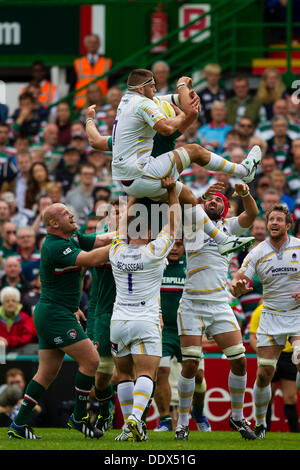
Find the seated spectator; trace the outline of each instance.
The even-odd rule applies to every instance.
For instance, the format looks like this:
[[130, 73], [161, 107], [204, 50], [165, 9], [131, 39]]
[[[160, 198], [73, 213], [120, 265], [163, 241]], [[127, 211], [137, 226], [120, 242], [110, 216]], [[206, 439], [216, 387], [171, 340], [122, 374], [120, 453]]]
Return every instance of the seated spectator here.
[[285, 98], [287, 93], [286, 88], [281, 75], [279, 71], [276, 67], [267, 67], [264, 71], [261, 77], [256, 96], [258, 100], [262, 103], [261, 111], [263, 111], [263, 115], [261, 112], [262, 121], [271, 121], [273, 118], [273, 105], [276, 100], [281, 98]]
[[212, 104], [216, 101], [225, 103], [226, 99], [226, 93], [224, 89], [220, 87], [219, 83], [221, 78], [221, 68], [218, 64], [210, 63], [205, 66], [203, 70], [204, 72], [206, 83], [206, 87], [198, 93], [201, 103], [201, 117], [205, 123], [209, 123], [212, 119], [211, 112]]
[[103, 124], [101, 126], [100, 124], [99, 130], [100, 134], [106, 136], [111, 136], [113, 131], [113, 127], [116, 117], [116, 111], [113, 109], [111, 109], [107, 111], [103, 120]]
[[108, 202], [111, 200], [111, 191], [109, 187], [108, 186], [100, 185], [96, 185], [94, 189], [92, 195], [94, 203], [100, 198]]
[[267, 152], [272, 154], [275, 156], [277, 167], [280, 169], [284, 169], [292, 164], [291, 149], [292, 141], [287, 132], [288, 130], [288, 121], [284, 116], [278, 115], [273, 118], [272, 123], [272, 129], [274, 132], [274, 136], [267, 141]]
[[0, 339], [4, 340], [7, 347], [7, 351], [9, 352], [13, 350], [17, 352], [19, 348], [28, 344], [32, 341], [34, 331], [32, 325], [32, 320], [27, 314], [22, 311], [21, 296], [19, 290], [14, 287], [4, 287], [0, 293], [0, 300], [1, 304], [0, 311]]
[[233, 88], [234, 96], [226, 101], [226, 122], [234, 127], [239, 121], [241, 117], [248, 117], [255, 126], [257, 125], [259, 118], [259, 114], [261, 103], [255, 98], [251, 97], [249, 84], [247, 78], [242, 76], [236, 76], [233, 81]]
[[256, 187], [255, 196], [256, 202], [260, 204], [260, 201], [262, 201], [263, 195], [265, 191], [271, 187], [271, 180], [270, 176], [261, 176], [258, 181], [258, 183]]
[[240, 135], [236, 129], [232, 129], [227, 132], [223, 148], [222, 156], [227, 159], [230, 160], [230, 154], [233, 149], [238, 147], [239, 149], [241, 146], [241, 140]]
[[265, 215], [268, 210], [275, 204], [279, 204], [280, 202], [280, 196], [279, 192], [275, 189], [273, 188], [269, 188], [263, 193], [261, 201], [257, 200], [257, 204], [259, 211], [258, 217], [265, 218]]
[[293, 124], [300, 128], [300, 106], [299, 99], [297, 100], [293, 99], [293, 96], [287, 96], [286, 98], [288, 106], [288, 113], [287, 117], [290, 124]]
[[45, 192], [51, 199], [53, 204], [56, 203], [60, 203], [58, 202], [64, 203], [64, 199], [63, 194], [62, 185], [60, 182], [52, 181], [48, 183], [47, 184], [45, 188]]
[[3, 224], [4, 226], [5, 222], [10, 221], [11, 214], [10, 212], [10, 208], [7, 202], [3, 200], [2, 196], [4, 195], [2, 194], [1, 193], [0, 206], [0, 237], [3, 229]]
[[96, 171], [94, 167], [91, 163], [83, 163], [80, 168], [79, 177], [80, 182], [79, 186], [74, 189], [69, 190], [66, 194], [65, 200], [65, 204], [70, 205], [73, 209], [75, 213], [76, 219], [80, 226], [86, 219], [93, 203], [93, 196], [94, 182], [96, 174]]
[[38, 142], [37, 147], [32, 147], [31, 150], [37, 148], [41, 149], [43, 152], [44, 161], [47, 167], [48, 172], [52, 173], [60, 161], [63, 154], [64, 146], [58, 145], [59, 131], [58, 126], [54, 123], [48, 123], [45, 127], [42, 135]]
[[170, 68], [167, 62], [163, 61], [159, 60], [161, 61], [156, 61], [152, 66], [152, 70], [154, 77], [155, 81], [156, 93], [157, 96], [162, 95], [166, 95], [174, 92], [174, 88], [171, 85], [169, 81], [170, 77]]
[[250, 119], [246, 117], [242, 117], [236, 126], [236, 130], [238, 131], [241, 141], [241, 145], [244, 150], [248, 152], [250, 148], [250, 140], [253, 135], [255, 129], [253, 123]]
[[19, 209], [23, 209], [25, 201], [25, 196], [29, 174], [32, 163], [32, 158], [30, 152], [18, 152], [16, 159], [18, 171], [15, 178], [9, 182], [4, 182], [1, 188], [2, 192], [11, 192], [15, 194], [17, 201], [17, 205]]
[[63, 154], [63, 158], [62, 159], [56, 168], [54, 174], [54, 179], [56, 182], [60, 182], [62, 186], [63, 194], [64, 196], [71, 189], [73, 182], [77, 174], [79, 173], [81, 156], [79, 150], [72, 146], [68, 146], [65, 150]]
[[17, 255], [17, 240], [16, 236], [17, 230], [17, 226], [15, 223], [11, 222], [8, 220], [3, 224], [1, 232], [2, 241], [1, 242], [0, 249], [1, 259], [4, 260], [8, 257]]
[[25, 305], [24, 300], [25, 295], [28, 293], [31, 287], [29, 283], [21, 273], [21, 267], [20, 263], [16, 257], [17, 256], [8, 256], [4, 261], [4, 273], [0, 280], [0, 289], [3, 289], [5, 287], [15, 287], [20, 292], [21, 298], [21, 302], [23, 306], [23, 311], [31, 316], [31, 310], [27, 308], [27, 305]]
[[207, 190], [210, 186], [210, 181], [211, 177], [208, 171], [203, 167], [192, 162], [191, 167], [193, 175], [193, 180], [190, 182], [186, 183], [188, 187], [192, 190], [193, 194], [198, 198], [202, 196]]
[[275, 156], [271, 153], [267, 153], [261, 160], [260, 166], [261, 170], [261, 176], [263, 176], [270, 177], [272, 172], [276, 169], [277, 169], [277, 166]]
[[70, 107], [68, 103], [62, 100], [57, 106], [57, 114], [55, 123], [58, 127], [59, 131], [58, 140], [57, 144], [66, 147], [70, 144], [71, 138], [71, 112]]
[[257, 136], [254, 135], [250, 138], [249, 143], [249, 148], [251, 149], [254, 145], [258, 145], [260, 147], [262, 154], [262, 158], [264, 157], [267, 151], [267, 143], [261, 138]]
[[31, 141], [30, 137], [26, 136], [27, 135], [18, 134], [15, 139], [13, 143], [13, 147], [15, 148], [16, 154], [23, 152], [29, 152], [30, 150]]
[[19, 405], [18, 405], [22, 398], [23, 394], [21, 388], [17, 385], [4, 385], [5, 387], [1, 393], [0, 391], [0, 427], [6, 427], [10, 425], [17, 413], [16, 409], [19, 410]]
[[[288, 116], [288, 103], [287, 99], [279, 99], [274, 102], [273, 107], [273, 118], [279, 115], [284, 116], [288, 121], [288, 129], [287, 133], [289, 138], [293, 140], [300, 137], [300, 127], [292, 122], [289, 121]], [[272, 120], [262, 124], [257, 127], [254, 134], [260, 137], [264, 140], [267, 141], [273, 137], [274, 137], [274, 131], [272, 128]]]
[[225, 115], [226, 113], [225, 104], [221, 102], [213, 102], [211, 109], [211, 121], [203, 126], [200, 127], [199, 132], [209, 143], [214, 149], [215, 153], [222, 153], [223, 147], [226, 137], [227, 132], [233, 127], [225, 122]]
[[[38, 270], [34, 276], [34, 277], [30, 283], [30, 290], [25, 294], [24, 299], [24, 303], [31, 313], [31, 315], [33, 315], [35, 307], [37, 304], [40, 298], [41, 292], [41, 285], [40, 274]], [[37, 333], [35, 331], [36, 338], [35, 338], [37, 341]]]
[[27, 187], [25, 195], [25, 208], [34, 211], [36, 210], [36, 205], [38, 197], [42, 194], [45, 194], [45, 190], [46, 186], [49, 181], [49, 174], [47, 168], [45, 164], [41, 162], [36, 162], [30, 167], [29, 175], [27, 183]]
[[41, 96], [41, 92], [39, 83], [35, 81], [30, 81], [26, 88], [24, 87], [21, 92], [22, 93], [26, 92], [32, 94], [33, 97], [35, 101], [35, 109], [39, 114], [44, 122], [48, 121], [49, 117], [49, 109], [46, 108], [48, 107], [43, 106], [39, 100], [40, 96]]
[[22, 269], [22, 273], [26, 265], [32, 261], [40, 260], [40, 251], [36, 247], [36, 236], [34, 231], [31, 226], [20, 227], [17, 233], [17, 243], [18, 259], [21, 264]]
[[99, 150], [93, 149], [91, 150], [90, 150], [87, 156], [87, 162], [91, 163], [95, 168], [96, 174], [96, 178], [98, 183], [105, 183], [110, 184], [111, 182], [111, 174], [108, 170], [107, 165], [108, 161], [108, 157], [105, 152]]
[[111, 86], [108, 91], [106, 98], [106, 104], [102, 107], [103, 111], [107, 112], [110, 109], [117, 111], [119, 104], [123, 95], [122, 89], [117, 86]]
[[5, 122], [8, 116], [9, 110], [8, 106], [2, 103], [0, 103], [0, 120], [1, 122]]
[[35, 107], [36, 105], [35, 100], [31, 93], [25, 92], [19, 96], [19, 107], [13, 114], [11, 120], [7, 121], [11, 124], [11, 129], [14, 137], [19, 134], [25, 135], [30, 137], [31, 139], [35, 136], [41, 131], [42, 127], [45, 123], [45, 120], [43, 123], [43, 118], [39, 112]]
[[78, 132], [80, 131], [73, 132], [72, 130], [71, 137], [70, 146], [76, 148], [80, 153], [80, 159], [83, 163], [86, 159], [88, 151], [88, 145], [89, 145], [87, 137], [85, 132], [84, 131]]
[[42, 214], [45, 209], [49, 206], [53, 204], [53, 202], [50, 196], [45, 192], [45, 194], [42, 194], [38, 197], [37, 202], [37, 209], [35, 215], [30, 222], [31, 225], [34, 231], [37, 238], [43, 236], [45, 236], [47, 232], [46, 231], [44, 224], [42, 220]]
[[16, 149], [9, 144], [9, 141], [10, 127], [7, 123], [3, 122], [0, 122], [0, 165], [1, 165], [7, 161], [8, 157], [17, 155], [16, 154]]
[[85, 117], [84, 113], [86, 109], [87, 108], [92, 105], [96, 105], [95, 109], [96, 115], [97, 117], [97, 113], [101, 112], [105, 101], [105, 99], [102, 93], [100, 87], [96, 84], [98, 83], [91, 83], [87, 88], [85, 99], [85, 101], [82, 112], [82, 116]]
[[46, 236], [42, 235], [41, 235], [37, 237], [36, 238], [36, 244], [37, 246], [36, 255], [33, 255], [31, 259], [27, 263], [23, 262], [22, 273], [26, 280], [31, 283], [36, 277], [38, 273], [39, 275], [40, 269], [40, 258], [39, 254], [41, 253], [42, 246], [45, 240]]
[[1, 199], [6, 202], [9, 208], [9, 220], [17, 225], [18, 228], [22, 227], [28, 224], [29, 221], [33, 214], [33, 212], [32, 211], [25, 208], [21, 209], [19, 209], [17, 204], [17, 200], [13, 192], [5, 192], [1, 194]]
[[290, 193], [294, 200], [299, 200], [300, 198], [300, 143], [300, 139], [292, 143], [292, 165], [284, 170], [284, 175], [285, 173], [287, 183]]
[[288, 189], [286, 178], [282, 170], [277, 169], [272, 172], [271, 177], [271, 187], [277, 190], [280, 195], [280, 200], [282, 204], [286, 205], [291, 213], [292, 213], [294, 209], [295, 203], [294, 199], [287, 193]]

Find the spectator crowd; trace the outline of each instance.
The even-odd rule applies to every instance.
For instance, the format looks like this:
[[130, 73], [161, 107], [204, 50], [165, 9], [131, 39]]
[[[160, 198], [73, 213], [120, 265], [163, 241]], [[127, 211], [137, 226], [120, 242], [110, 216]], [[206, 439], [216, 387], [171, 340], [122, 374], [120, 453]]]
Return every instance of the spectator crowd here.
[[[9, 351], [27, 351], [37, 350], [37, 340], [31, 315], [40, 295], [39, 267], [41, 247], [46, 234], [41, 218], [42, 211], [54, 202], [63, 202], [73, 209], [80, 230], [84, 232], [89, 218], [95, 216], [98, 205], [112, 202], [123, 194], [118, 182], [111, 179], [111, 153], [93, 149], [89, 144], [85, 131], [85, 109], [92, 104], [96, 104], [96, 123], [100, 134], [104, 136], [112, 135], [116, 111], [124, 90], [115, 83], [91, 83], [79, 100], [74, 99], [74, 108], [64, 99], [52, 107], [58, 97], [57, 89], [50, 82], [46, 88], [44, 64], [34, 63], [31, 81], [20, 92], [17, 109], [10, 109], [1, 103], [0, 143], [0, 338], [4, 338]], [[259, 208], [259, 215], [250, 231], [258, 243], [266, 239], [265, 211], [276, 202], [284, 203], [293, 215], [294, 226], [291, 232], [300, 239], [300, 106], [284, 83], [277, 68], [268, 68], [262, 75], [257, 89], [251, 90], [247, 76], [233, 76], [231, 90], [223, 87], [221, 68], [218, 64], [207, 64], [204, 69], [205, 87], [200, 90], [201, 109], [198, 118], [176, 142], [176, 146], [195, 142], [235, 163], [240, 163], [253, 145], [261, 146], [263, 157], [257, 175], [250, 188]], [[226, 174], [212, 173], [194, 164], [182, 173], [181, 179], [199, 197], [215, 182], [224, 182], [224, 192], [230, 203], [229, 216], [238, 215], [242, 209], [240, 202], [234, 195], [234, 187], [239, 180]], [[262, 299], [262, 287], [259, 279], [254, 278], [252, 293], [239, 299], [232, 299], [232, 305], [242, 327], [245, 344], [249, 344], [248, 331], [251, 314]], [[176, 92], [169, 79], [170, 71], [169, 65], [161, 61], [152, 65], [157, 85], [157, 95]], [[88, 270], [83, 291], [81, 308], [87, 313], [90, 281]], [[232, 259], [229, 277], [238, 269], [247, 253], [242, 251]], [[100, 45], [90, 43], [95, 52]]]

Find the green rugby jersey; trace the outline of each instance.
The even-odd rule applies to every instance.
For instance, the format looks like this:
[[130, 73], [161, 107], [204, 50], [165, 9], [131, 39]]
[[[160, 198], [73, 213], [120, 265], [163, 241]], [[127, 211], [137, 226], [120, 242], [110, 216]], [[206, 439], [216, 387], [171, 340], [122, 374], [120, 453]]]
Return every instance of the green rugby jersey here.
[[[102, 314], [112, 313], [116, 295], [116, 288], [111, 266], [112, 265], [108, 262], [96, 266], [93, 274], [95, 274], [95, 282], [98, 287], [96, 295], [97, 295], [97, 299], [95, 310], [95, 316], [98, 316]], [[94, 282], [94, 276], [93, 279]]]
[[89, 251], [93, 248], [95, 241], [95, 235], [82, 235], [77, 232], [71, 236], [70, 240], [66, 240], [56, 235], [48, 234], [43, 244], [41, 252], [40, 275], [42, 288], [41, 293], [40, 302], [62, 305], [73, 312], [77, 311], [79, 306], [81, 294], [81, 267], [75, 265], [76, 258], [82, 250]]
[[182, 294], [186, 277], [186, 258], [184, 254], [181, 259], [177, 262], [168, 264], [164, 272], [160, 293], [161, 293], [161, 307], [163, 318], [164, 326], [171, 327], [177, 327], [177, 313], [178, 307]]

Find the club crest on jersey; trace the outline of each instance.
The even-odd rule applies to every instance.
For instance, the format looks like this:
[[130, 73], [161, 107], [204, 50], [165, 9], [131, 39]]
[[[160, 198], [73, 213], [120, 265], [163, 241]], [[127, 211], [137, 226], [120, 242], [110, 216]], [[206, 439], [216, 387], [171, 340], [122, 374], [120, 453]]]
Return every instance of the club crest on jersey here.
[[75, 338], [76, 340], [77, 334], [75, 329], [72, 329], [67, 332], [67, 336], [68, 336], [72, 339], [74, 340]]
[[77, 243], [79, 243], [79, 239], [76, 233], [75, 235], [74, 233], [73, 238]]

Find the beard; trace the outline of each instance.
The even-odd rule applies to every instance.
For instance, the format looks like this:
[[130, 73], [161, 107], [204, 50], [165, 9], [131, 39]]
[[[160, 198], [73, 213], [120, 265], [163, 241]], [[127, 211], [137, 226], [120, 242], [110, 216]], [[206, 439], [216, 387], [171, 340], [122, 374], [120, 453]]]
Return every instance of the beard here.
[[210, 209], [209, 207], [206, 207], [205, 210], [206, 213], [211, 220], [216, 221], [220, 219], [221, 218], [221, 214], [223, 210], [222, 208], [222, 211], [219, 211], [215, 208]]

